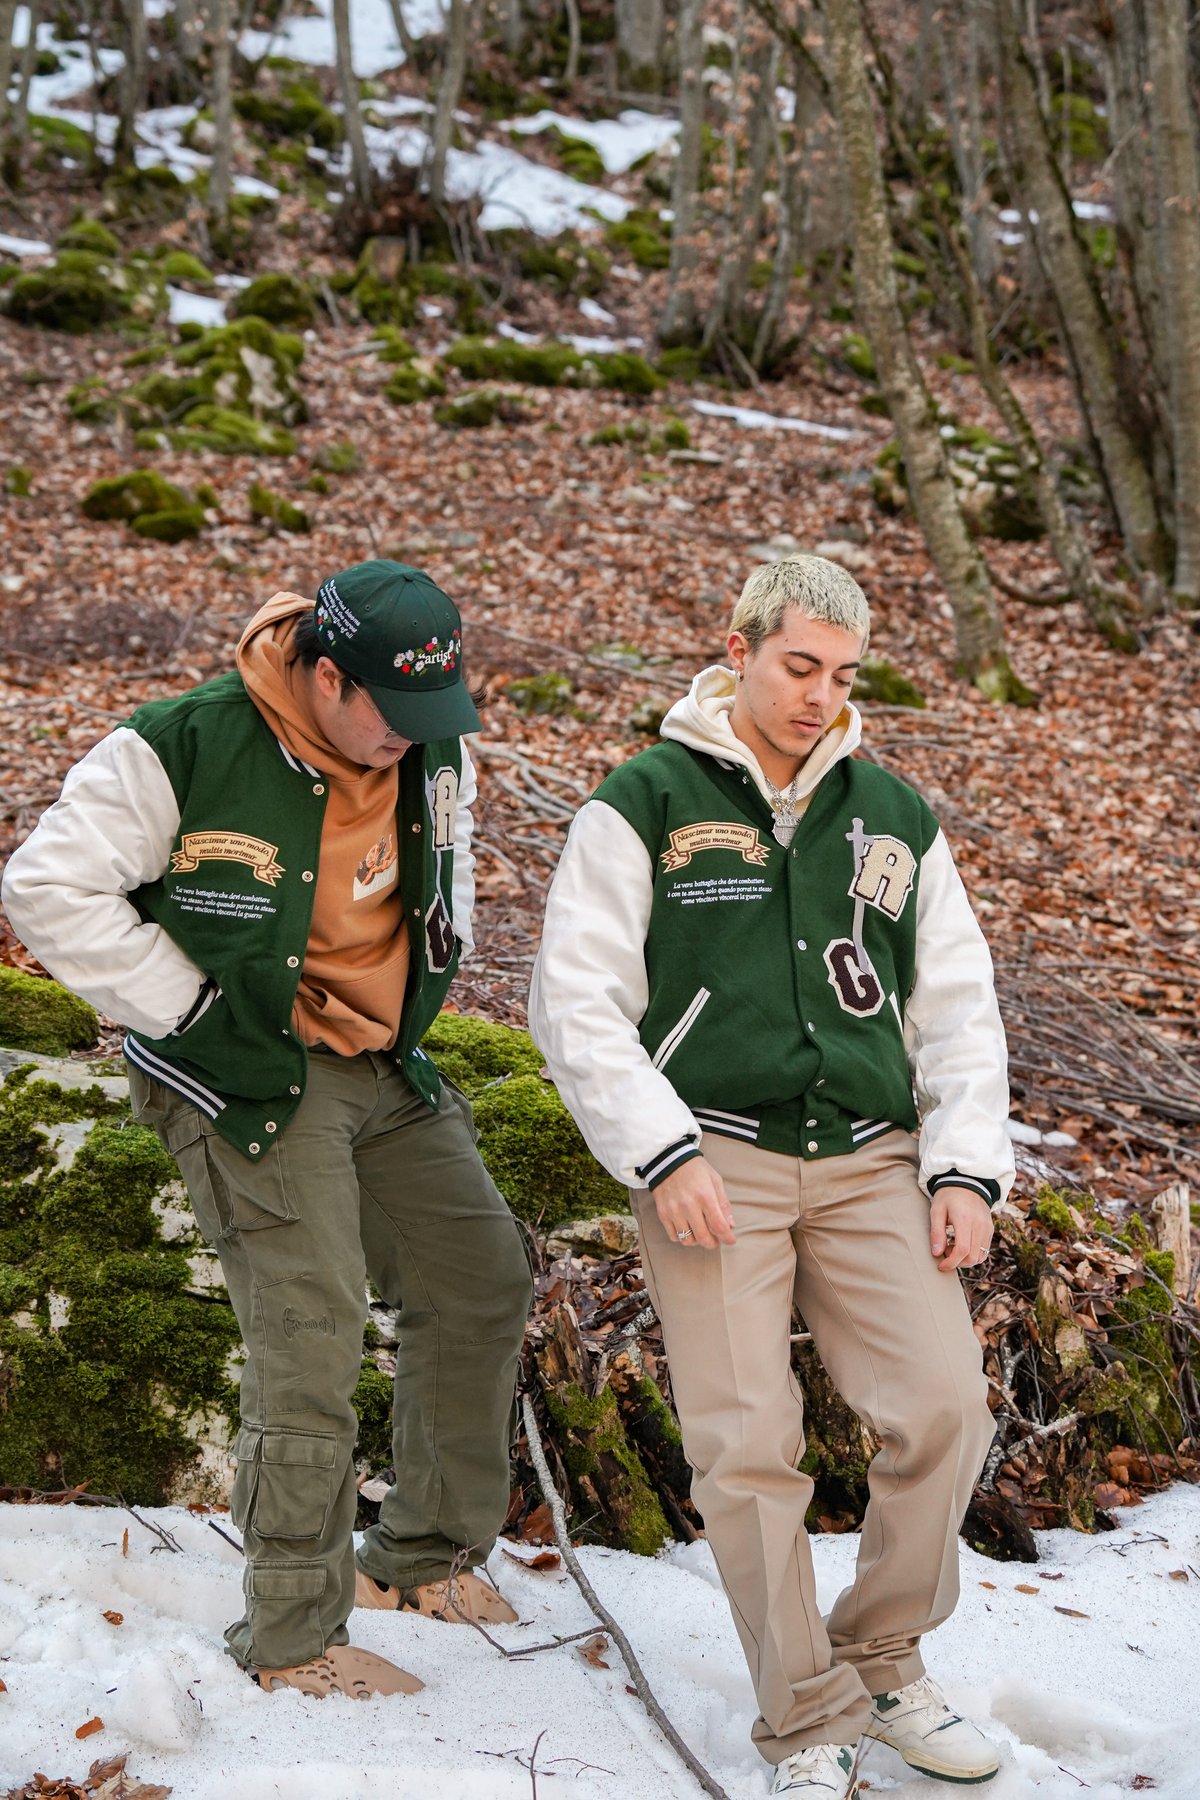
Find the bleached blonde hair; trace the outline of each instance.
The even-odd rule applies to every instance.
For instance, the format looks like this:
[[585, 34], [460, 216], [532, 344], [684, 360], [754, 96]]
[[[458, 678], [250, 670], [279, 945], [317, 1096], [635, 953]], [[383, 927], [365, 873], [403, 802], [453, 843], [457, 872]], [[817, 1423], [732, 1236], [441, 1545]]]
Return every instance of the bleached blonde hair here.
[[805, 617], [862, 635], [864, 651], [869, 638], [870, 610], [865, 594], [848, 570], [817, 555], [800, 555], [760, 566], [748, 578], [733, 611], [730, 628], [743, 634], [751, 651], [756, 651], [764, 640], [782, 629], [786, 612], [795, 609]]

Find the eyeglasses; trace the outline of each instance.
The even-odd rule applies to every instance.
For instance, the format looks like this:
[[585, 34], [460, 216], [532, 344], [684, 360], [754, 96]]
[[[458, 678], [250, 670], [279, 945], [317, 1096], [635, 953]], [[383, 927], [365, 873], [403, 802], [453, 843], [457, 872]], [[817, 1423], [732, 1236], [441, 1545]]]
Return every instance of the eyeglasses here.
[[392, 728], [384, 717], [366, 689], [358, 682], [351, 678], [350, 685], [363, 696], [385, 733], [385, 737], [397, 742], [409, 742], [402, 733]]

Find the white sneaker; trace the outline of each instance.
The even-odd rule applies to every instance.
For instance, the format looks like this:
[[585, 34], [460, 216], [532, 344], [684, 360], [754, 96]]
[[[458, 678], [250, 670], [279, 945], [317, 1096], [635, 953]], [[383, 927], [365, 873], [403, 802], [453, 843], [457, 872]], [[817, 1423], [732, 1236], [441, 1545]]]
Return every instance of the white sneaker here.
[[857, 1745], [820, 1744], [807, 1747], [777, 1766], [769, 1792], [773, 1796], [786, 1794], [808, 1800], [854, 1800], [860, 1791], [856, 1777]]
[[900, 1689], [873, 1698], [871, 1718], [865, 1728], [866, 1735], [896, 1750], [910, 1767], [935, 1778], [962, 1783], [981, 1783], [994, 1777], [1001, 1764], [996, 1748], [978, 1728], [950, 1709], [936, 1683], [926, 1675]]

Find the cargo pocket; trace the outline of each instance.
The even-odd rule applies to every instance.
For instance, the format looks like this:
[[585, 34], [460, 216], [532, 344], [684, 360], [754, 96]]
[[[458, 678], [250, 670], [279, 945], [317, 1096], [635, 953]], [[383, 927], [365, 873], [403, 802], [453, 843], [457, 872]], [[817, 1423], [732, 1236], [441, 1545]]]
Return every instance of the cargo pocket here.
[[230, 1511], [240, 1530], [252, 1529], [259, 1538], [277, 1540], [319, 1539], [324, 1532], [330, 1509], [339, 1440], [332, 1436], [243, 1427], [237, 1436], [236, 1453], [239, 1462]]
[[325, 1647], [319, 1602], [326, 1588], [327, 1574], [325, 1564], [298, 1562], [270, 1563], [256, 1560], [248, 1567], [246, 1592], [253, 1663], [260, 1668], [289, 1667], [322, 1653]]
[[472, 1104], [463, 1089], [439, 1071], [441, 1087], [465, 1119], [473, 1143], [478, 1144], [480, 1135], [479, 1131], [475, 1124]]
[[278, 1141], [260, 1161], [253, 1163], [220, 1136], [212, 1122], [193, 1107], [185, 1104], [178, 1116], [168, 1118], [159, 1131], [164, 1143], [177, 1162], [203, 1234], [211, 1244], [238, 1233], [290, 1222], [299, 1216], [289, 1187], [282, 1143]]

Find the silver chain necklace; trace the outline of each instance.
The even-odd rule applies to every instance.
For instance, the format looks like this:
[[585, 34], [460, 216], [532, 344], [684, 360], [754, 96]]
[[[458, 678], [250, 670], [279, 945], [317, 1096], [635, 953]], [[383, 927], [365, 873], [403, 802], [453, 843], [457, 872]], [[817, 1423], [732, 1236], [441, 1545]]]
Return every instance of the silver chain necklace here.
[[798, 827], [799, 819], [795, 809], [796, 792], [799, 779], [799, 770], [783, 793], [763, 770], [763, 777], [771, 795], [776, 816], [773, 822], [773, 835], [783, 848], [789, 845]]

